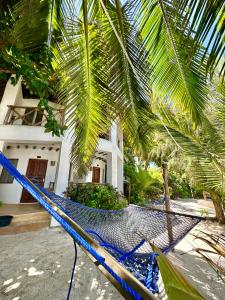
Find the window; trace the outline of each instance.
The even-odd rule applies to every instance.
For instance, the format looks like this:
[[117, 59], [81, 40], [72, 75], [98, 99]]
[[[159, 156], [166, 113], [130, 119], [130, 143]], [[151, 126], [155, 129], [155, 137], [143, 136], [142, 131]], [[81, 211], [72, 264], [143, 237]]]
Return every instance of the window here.
[[[0, 183], [9, 183], [9, 184], [13, 183], [14, 178], [3, 168], [1, 174], [0, 179]], [[16, 167], [17, 167], [18, 161], [18, 159], [9, 159], [12, 164]]]

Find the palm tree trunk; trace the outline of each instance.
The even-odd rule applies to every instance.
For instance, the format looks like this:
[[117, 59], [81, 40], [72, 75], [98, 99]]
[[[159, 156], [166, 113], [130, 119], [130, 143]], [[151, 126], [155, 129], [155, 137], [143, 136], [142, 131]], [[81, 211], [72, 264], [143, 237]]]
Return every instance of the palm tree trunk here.
[[168, 180], [168, 167], [167, 162], [163, 162], [162, 165], [162, 169], [163, 185], [164, 198], [165, 206], [166, 210], [169, 211], [171, 210], [170, 203], [169, 191]]
[[[168, 176], [168, 167], [167, 162], [163, 162], [162, 165], [162, 171], [163, 183], [164, 199], [165, 207], [166, 211], [170, 212], [171, 210], [169, 193]], [[172, 242], [173, 242], [173, 231], [171, 217], [169, 213], [167, 214], [166, 215], [167, 226], [169, 241]]]
[[225, 217], [224, 213], [221, 199], [219, 195], [217, 194], [219, 193], [214, 192], [210, 192], [214, 206], [215, 211], [216, 215], [216, 217], [219, 223], [221, 224], [225, 224]]

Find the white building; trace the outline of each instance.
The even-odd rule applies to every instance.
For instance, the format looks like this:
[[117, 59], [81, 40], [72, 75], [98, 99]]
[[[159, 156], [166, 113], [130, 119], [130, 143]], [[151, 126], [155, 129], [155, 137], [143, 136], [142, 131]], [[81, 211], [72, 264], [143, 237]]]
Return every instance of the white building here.
[[[36, 109], [39, 101], [30, 95], [25, 88], [20, 80], [16, 86], [12, 85], [10, 79], [5, 84], [0, 86], [0, 149], [16, 166], [20, 172], [30, 178], [34, 178], [44, 185], [45, 188], [53, 190], [58, 194], [62, 194], [66, 189], [70, 182], [87, 182], [110, 183], [120, 191], [123, 192], [123, 139], [121, 130], [114, 124], [111, 129], [108, 135], [101, 136], [96, 153], [91, 166], [86, 176], [81, 179], [74, 178], [70, 162], [70, 154], [72, 145], [72, 141], [66, 134], [60, 138], [51, 136], [53, 134], [44, 132], [45, 112], [41, 112]], [[34, 200], [22, 187], [1, 168], [0, 171], [0, 200], [4, 203], [13, 203], [13, 204], [34, 202]], [[64, 122], [64, 112], [63, 107], [53, 102], [48, 102], [54, 109], [55, 114], [59, 122]]]

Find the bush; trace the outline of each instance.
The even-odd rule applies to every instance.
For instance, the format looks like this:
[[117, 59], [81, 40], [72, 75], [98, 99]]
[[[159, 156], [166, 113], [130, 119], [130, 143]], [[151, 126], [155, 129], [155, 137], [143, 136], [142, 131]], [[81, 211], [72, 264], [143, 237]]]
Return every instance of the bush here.
[[131, 203], [137, 204], [141, 204], [151, 199], [158, 199], [162, 193], [162, 179], [160, 171], [156, 168], [153, 168], [149, 170], [145, 170], [140, 167], [135, 168], [129, 165], [130, 164], [125, 164], [125, 176], [127, 180], [127, 181], [125, 190], [127, 198], [128, 196], [129, 184], [131, 185], [131, 200], [130, 198]]
[[77, 184], [76, 186], [70, 187], [67, 190], [67, 197], [68, 197], [72, 200], [93, 208], [110, 210], [113, 209], [120, 209], [126, 206], [127, 204], [125, 200], [112, 185], [103, 185], [88, 183], [85, 184]]
[[174, 173], [170, 173], [168, 179], [169, 187], [170, 191], [170, 195], [172, 199], [183, 198], [188, 198], [192, 197], [191, 190], [190, 186], [189, 185], [181, 176]]
[[202, 199], [203, 197], [203, 193], [205, 189], [199, 186], [193, 186], [192, 189], [192, 193], [194, 198], [197, 198]]

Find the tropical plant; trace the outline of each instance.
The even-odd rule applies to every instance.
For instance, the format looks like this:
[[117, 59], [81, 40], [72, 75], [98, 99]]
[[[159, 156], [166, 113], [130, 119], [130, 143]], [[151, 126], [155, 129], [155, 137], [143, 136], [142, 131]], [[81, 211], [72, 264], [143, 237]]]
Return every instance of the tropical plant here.
[[158, 254], [156, 257], [157, 262], [160, 270], [168, 299], [171, 300], [179, 300], [183, 298], [183, 299], [194, 300], [201, 300], [205, 299], [189, 282], [181, 273], [170, 261], [156, 246], [152, 245], [154, 251]]
[[[12, 42], [20, 49], [31, 52], [39, 48], [43, 40], [47, 40], [55, 56], [53, 67], [59, 79], [59, 99], [67, 108], [67, 122], [74, 134], [73, 161], [82, 173], [86, 170], [97, 145], [98, 134], [107, 130], [115, 118], [119, 117], [122, 128], [131, 146], [135, 146], [141, 148], [145, 147], [146, 120], [155, 118], [148, 106], [152, 100], [159, 102], [163, 100], [180, 111], [186, 111], [196, 124], [200, 123], [203, 117], [202, 113], [208, 100], [207, 83], [209, 73], [213, 77], [216, 68], [221, 62], [224, 50], [224, 4], [222, 0], [213, 1], [208, 0], [182, 1], [171, 0], [131, 1], [123, 2], [119, 0], [112, 1], [96, 0], [88, 1], [56, 0], [58, 1], [19, 0], [12, 9], [13, 27], [9, 35]], [[219, 74], [224, 75], [223, 62]], [[44, 34], [37, 35], [36, 30]], [[31, 14], [32, 22], [28, 21]]]
[[[56, 94], [56, 89], [57, 81], [52, 66], [52, 54], [49, 48], [46, 44], [48, 35], [48, 23], [46, 19], [49, 13], [48, 8], [48, 1], [31, 1], [32, 3], [26, 3], [22, 1], [10, 0], [12, 1], [2, 1], [0, 5], [0, 17], [1, 21], [0, 38], [0, 79], [8, 79], [8, 74], [14, 74], [11, 78], [11, 83], [15, 85], [21, 76], [26, 86], [32, 94], [37, 95], [40, 99], [38, 107], [41, 109], [45, 109], [47, 113], [45, 126], [46, 132], [50, 132], [54, 135], [60, 136], [66, 128], [65, 126], [60, 126], [55, 119], [52, 108], [48, 103], [48, 98]], [[39, 34], [34, 33], [34, 30], [41, 19], [46, 21], [38, 28]]]
[[222, 132], [216, 123], [212, 123], [212, 120], [205, 119], [200, 126], [194, 128], [187, 116], [174, 114], [170, 109], [164, 109], [161, 113], [161, 118], [163, 118], [164, 125], [159, 125], [160, 134], [170, 138], [176, 148], [177, 147], [184, 157], [189, 158], [189, 164], [186, 173], [193, 183], [193, 181], [210, 193], [215, 207], [217, 217], [220, 222], [224, 224], [225, 220], [221, 201], [224, 191], [224, 186], [223, 179], [225, 170], [223, 165], [224, 159], [224, 155], [225, 143]]
[[136, 161], [134, 156], [125, 146], [125, 157], [124, 170], [125, 182], [127, 186], [127, 189], [125, 189], [125, 193], [128, 199], [128, 203], [143, 203], [147, 201], [152, 199], [154, 200], [159, 198], [162, 193], [162, 177], [158, 167], [147, 169], [142, 166], [141, 162]]
[[[222, 0], [169, 1], [159, 0], [123, 2], [119, 0], [112, 1], [96, 0], [88, 1], [56, 0], [58, 1], [21, 0], [7, 2], [3, 0], [2, 5], [7, 14], [1, 34], [1, 51], [10, 57], [8, 63], [12, 65], [29, 82], [29, 76], [24, 75], [27, 65], [30, 69], [30, 62], [23, 67], [20, 63], [21, 58], [14, 62], [12, 51], [22, 51], [21, 57], [25, 58], [28, 53], [30, 60], [37, 51], [42, 51], [44, 40], [48, 44], [50, 63], [53, 73], [57, 74], [58, 83], [57, 88], [59, 101], [65, 105], [67, 122], [74, 138], [72, 161], [81, 174], [86, 171], [97, 146], [99, 133], [106, 132], [113, 122], [118, 118], [129, 145], [139, 151], [145, 151], [152, 140], [152, 131], [155, 127], [157, 131], [172, 140], [173, 147], [180, 149], [192, 158], [195, 176], [204, 185], [221, 196], [223, 177], [222, 148], [221, 137], [206, 118], [209, 99], [209, 83], [219, 67], [219, 77], [223, 78], [225, 66], [223, 61], [225, 28], [224, 15], [225, 6]], [[41, 74], [45, 67], [35, 64], [36, 74]], [[224, 90], [224, 82], [221, 80], [218, 86], [221, 94]], [[223, 105], [221, 103], [219, 112], [221, 123], [223, 119]], [[48, 85], [49, 81], [40, 77], [40, 82]], [[167, 165], [164, 161], [164, 174], [167, 178]], [[187, 125], [182, 124], [182, 119], [189, 120]], [[220, 136], [217, 143], [213, 143], [217, 136]], [[212, 176], [211, 167], [216, 171]], [[204, 142], [201, 136], [205, 131]], [[37, 30], [44, 34], [37, 35]], [[164, 112], [165, 106], [169, 112]], [[168, 190], [166, 184], [163, 190]], [[31, 14], [33, 19], [29, 22]]]
[[[12, 10], [14, 28], [9, 31], [10, 42], [9, 51], [13, 46], [27, 53], [39, 48], [48, 33], [48, 42], [54, 55], [53, 67], [59, 79], [58, 95], [61, 102], [67, 107], [67, 123], [74, 136], [73, 161], [81, 173], [86, 171], [97, 145], [99, 132], [105, 132], [118, 117], [130, 147], [135, 147], [138, 151], [147, 149], [152, 136], [150, 130], [154, 127], [162, 134], [170, 138], [176, 147], [192, 158], [194, 174], [202, 184], [210, 187], [220, 195], [223, 191], [223, 152], [224, 146], [220, 136], [205, 119], [204, 111], [208, 101], [208, 82], [223, 58], [225, 46], [224, 41], [225, 30], [224, 13], [224, 0], [180, 0], [132, 0], [125, 2], [118, 0], [93, 0], [89, 1], [59, 0], [20, 0]], [[170, 298], [176, 299], [196, 294], [192, 298], [201, 298], [191, 287], [180, 292], [180, 284], [183, 280], [177, 281], [177, 276], [173, 277], [175, 271], [169, 272], [169, 280], [174, 279], [172, 289], [166, 289]], [[173, 119], [161, 111], [153, 114], [150, 107], [154, 102], [165, 104], [172, 109]], [[52, 30], [56, 25], [60, 33], [54, 36]], [[220, 73], [224, 77], [225, 64], [223, 61]], [[181, 112], [186, 112], [179, 119], [173, 118]]]
[[164, 135], [161, 134], [159, 130], [158, 131], [154, 129], [153, 133], [151, 132], [152, 139], [149, 145], [150, 146], [145, 149], [140, 151], [141, 159], [145, 161], [145, 165], [147, 168], [150, 162], [150, 161], [154, 161], [158, 166], [162, 168], [163, 191], [163, 196], [166, 210], [170, 211], [170, 196], [169, 181], [168, 166], [168, 162], [177, 155], [178, 151], [177, 146], [175, 146], [172, 140], [172, 143], [170, 137], [169, 138]]
[[168, 178], [168, 183], [170, 192], [170, 196], [172, 199], [181, 198], [191, 198], [192, 196], [191, 191], [192, 193], [191, 188], [188, 182], [188, 180], [185, 180], [179, 175], [174, 172], [170, 172]]
[[103, 185], [97, 184], [88, 183], [84, 184], [78, 184], [74, 186], [68, 187], [67, 192], [66, 190], [67, 197], [71, 198], [70, 199], [88, 206], [91, 207], [101, 209], [108, 209], [106, 210], [115, 209], [120, 209], [126, 206], [126, 202], [124, 198], [120, 195], [114, 187], [110, 185]]

